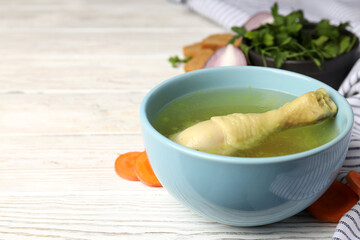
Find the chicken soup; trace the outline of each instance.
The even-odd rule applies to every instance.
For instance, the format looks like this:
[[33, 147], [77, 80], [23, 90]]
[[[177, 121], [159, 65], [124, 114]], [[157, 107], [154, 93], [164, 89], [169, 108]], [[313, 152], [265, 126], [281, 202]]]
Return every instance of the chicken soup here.
[[[223, 116], [236, 113], [240, 113], [241, 117], [250, 115], [252, 118], [246, 124], [239, 125], [233, 124], [234, 120], [230, 119], [227, 124], [233, 125], [232, 129], [236, 126], [242, 126], [244, 131], [244, 135], [254, 135], [251, 140], [245, 143], [249, 145], [228, 151], [219, 151], [219, 148], [207, 148], [206, 152], [231, 156], [248, 157], [268, 157], [292, 154], [306, 151], [324, 144], [335, 138], [338, 133], [333, 115], [336, 114], [336, 106], [330, 99], [325, 90], [309, 93], [310, 97], [308, 101], [305, 96], [297, 101], [297, 97], [286, 93], [269, 90], [250, 88], [223, 88], [225, 89], [205, 90], [191, 93], [174, 100], [163, 108], [159, 113], [154, 121], [153, 125], [161, 134], [172, 139], [174, 135], [188, 128], [204, 121], [211, 125], [213, 123], [206, 120], [213, 119], [218, 121], [216, 116]], [[325, 104], [326, 109], [319, 109], [322, 111], [317, 115], [328, 114], [325, 118], [320, 118], [315, 121], [310, 120], [311, 124], [305, 126], [301, 123], [296, 123], [296, 119], [306, 118], [315, 111], [311, 104], [314, 104], [312, 98], [319, 102], [316, 107], [321, 107]], [[282, 124], [286, 124], [287, 119], [290, 119], [293, 125], [291, 128], [283, 127], [279, 130], [266, 132], [265, 126], [269, 128], [277, 127]], [[284, 109], [284, 104], [296, 101], [294, 104], [299, 109], [297, 115], [294, 115], [292, 106], [288, 109]], [[209, 134], [206, 140], [212, 142], [223, 136], [216, 134]], [[329, 98], [333, 105], [327, 106], [326, 103]], [[266, 137], [256, 136], [257, 135], [263, 135], [267, 133]], [[206, 126], [200, 131], [207, 131]], [[262, 115], [266, 115], [266, 118], [262, 119]], [[258, 125], [251, 125], [254, 121]], [[305, 99], [309, 103], [303, 103]], [[286, 111], [286, 117], [282, 111]], [[237, 136], [231, 138], [237, 139]]]

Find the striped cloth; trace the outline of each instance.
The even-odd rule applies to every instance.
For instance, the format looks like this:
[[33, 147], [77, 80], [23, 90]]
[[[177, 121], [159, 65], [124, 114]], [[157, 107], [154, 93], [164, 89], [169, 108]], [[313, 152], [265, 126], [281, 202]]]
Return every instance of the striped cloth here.
[[[280, 14], [287, 14], [293, 10], [302, 9], [307, 19], [315, 22], [325, 18], [330, 20], [332, 24], [349, 21], [350, 25], [349, 30], [360, 36], [360, 0], [288, 0], [277, 0]], [[201, 15], [210, 19], [229, 30], [234, 26], [241, 26], [254, 14], [261, 11], [269, 11], [275, 0], [262, 0], [260, 5], [258, 1], [250, 0], [176, 0], [181, 2], [191, 10], [196, 12]], [[336, 178], [346, 184], [345, 176], [351, 169], [360, 173], [360, 59], [359, 59], [341, 85], [338, 91], [346, 98], [353, 108], [355, 119], [350, 144], [345, 161], [340, 172]], [[352, 209], [343, 216], [338, 224], [333, 236], [333, 240], [344, 240], [360, 239], [360, 200]]]

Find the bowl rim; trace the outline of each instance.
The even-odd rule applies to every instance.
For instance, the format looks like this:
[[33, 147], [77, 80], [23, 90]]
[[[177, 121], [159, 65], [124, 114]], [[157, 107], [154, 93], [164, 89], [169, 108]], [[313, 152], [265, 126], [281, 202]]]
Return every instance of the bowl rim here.
[[[157, 85], [149, 91], [143, 99], [140, 106], [140, 120], [143, 128], [146, 128], [157, 140], [165, 142], [168, 146], [186, 154], [195, 156], [195, 157], [214, 162], [236, 164], [249, 164], [253, 165], [260, 164], [268, 164], [284, 162], [288, 162], [308, 157], [317, 154], [330, 148], [348, 135], [352, 129], [354, 121], [354, 114], [351, 106], [345, 98], [336, 90], [324, 83], [320, 81], [302, 74], [281, 69], [258, 66], [225, 66], [223, 67], [216, 67], [197, 70], [177, 75], [166, 80]], [[338, 134], [335, 138], [324, 144], [315, 148], [306, 151], [288, 155], [269, 157], [239, 157], [219, 155], [194, 150], [176, 143], [164, 136], [155, 129], [150, 122], [147, 116], [146, 111], [149, 101], [153, 95], [155, 93], [163, 88], [170, 83], [180, 81], [186, 76], [186, 78], [193, 76], [200, 75], [206, 72], [221, 71], [229, 71], [240, 68], [245, 70], [248, 69], [255, 69], [259, 71], [272, 72], [283, 75], [289, 75], [292, 77], [301, 78], [307, 81], [316, 82], [323, 86], [330, 94], [336, 95], [345, 104], [343, 104], [346, 109], [345, 112], [349, 120], [344, 130]]]

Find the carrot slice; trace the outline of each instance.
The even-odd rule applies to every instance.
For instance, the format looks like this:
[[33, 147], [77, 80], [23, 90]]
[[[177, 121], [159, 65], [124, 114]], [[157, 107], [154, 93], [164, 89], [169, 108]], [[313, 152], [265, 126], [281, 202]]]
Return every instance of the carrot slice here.
[[136, 161], [136, 158], [142, 153], [140, 152], [127, 152], [129, 153], [122, 154], [116, 159], [115, 164], [115, 170], [118, 175], [123, 178], [127, 180], [134, 181], [139, 181], [139, 180], [136, 175], [134, 170], [134, 166]]
[[346, 177], [347, 182], [351, 189], [359, 196], [360, 196], [360, 173], [356, 172], [352, 170], [350, 171], [349, 171]]
[[315, 202], [309, 207], [307, 209], [310, 214], [316, 218], [325, 221], [337, 223], [345, 213], [351, 209], [358, 201], [358, 196], [353, 192], [351, 188], [344, 184], [336, 180], [335, 180], [326, 192]]
[[136, 175], [141, 182], [146, 185], [153, 187], [162, 187], [161, 183], [159, 181], [154, 173], [150, 164], [147, 156], [146, 151], [144, 151], [137, 157], [135, 165], [135, 171]]

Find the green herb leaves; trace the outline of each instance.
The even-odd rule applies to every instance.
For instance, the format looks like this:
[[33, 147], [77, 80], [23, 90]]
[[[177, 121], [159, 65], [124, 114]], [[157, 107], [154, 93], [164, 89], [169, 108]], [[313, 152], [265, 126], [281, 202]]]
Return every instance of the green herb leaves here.
[[343, 28], [347, 26], [349, 24], [343, 24], [337, 28], [331, 25], [330, 26], [329, 20], [322, 20], [316, 25], [315, 30], [316, 34], [319, 36], [325, 36], [331, 39], [333, 39], [339, 37], [339, 33], [340, 27]]
[[188, 57], [183, 59], [181, 59], [177, 56], [173, 56], [175, 57], [171, 57], [167, 60], [172, 64], [172, 68], [173, 66], [174, 68], [180, 66], [178, 65], [182, 63], [186, 63], [190, 60], [191, 60], [192, 57]]
[[244, 27], [238, 27], [234, 26], [233, 28], [232, 26], [232, 31], [235, 32], [235, 36], [230, 40], [229, 44], [233, 44], [237, 38], [242, 38], [240, 37], [244, 36], [247, 31]]
[[332, 26], [328, 20], [321, 20], [316, 26], [314, 30], [315, 34], [319, 38], [311, 40], [315, 47], [323, 56], [323, 57], [327, 59], [336, 57], [351, 50], [356, 40], [356, 36], [351, 37], [347, 35], [341, 35], [341, 31], [345, 29], [350, 23], [342, 23], [337, 26]]
[[320, 69], [325, 59], [331, 59], [348, 52], [352, 49], [356, 41], [356, 35], [351, 36], [347, 35], [343, 32], [349, 23], [342, 23], [337, 26], [332, 26], [328, 20], [322, 20], [316, 24], [311, 24], [305, 19], [302, 10], [294, 11], [287, 15], [279, 15], [277, 2], [275, 3], [271, 10], [274, 21], [272, 24], [265, 24], [254, 30], [249, 32], [243, 27], [233, 27], [232, 30], [236, 36], [229, 42], [232, 43], [237, 38], [243, 37], [246, 41], [241, 44], [241, 48], [248, 58], [248, 51], [251, 49], [262, 55], [264, 64], [266, 67], [266, 57], [274, 58], [276, 67], [281, 67], [285, 60], [312, 60]]

